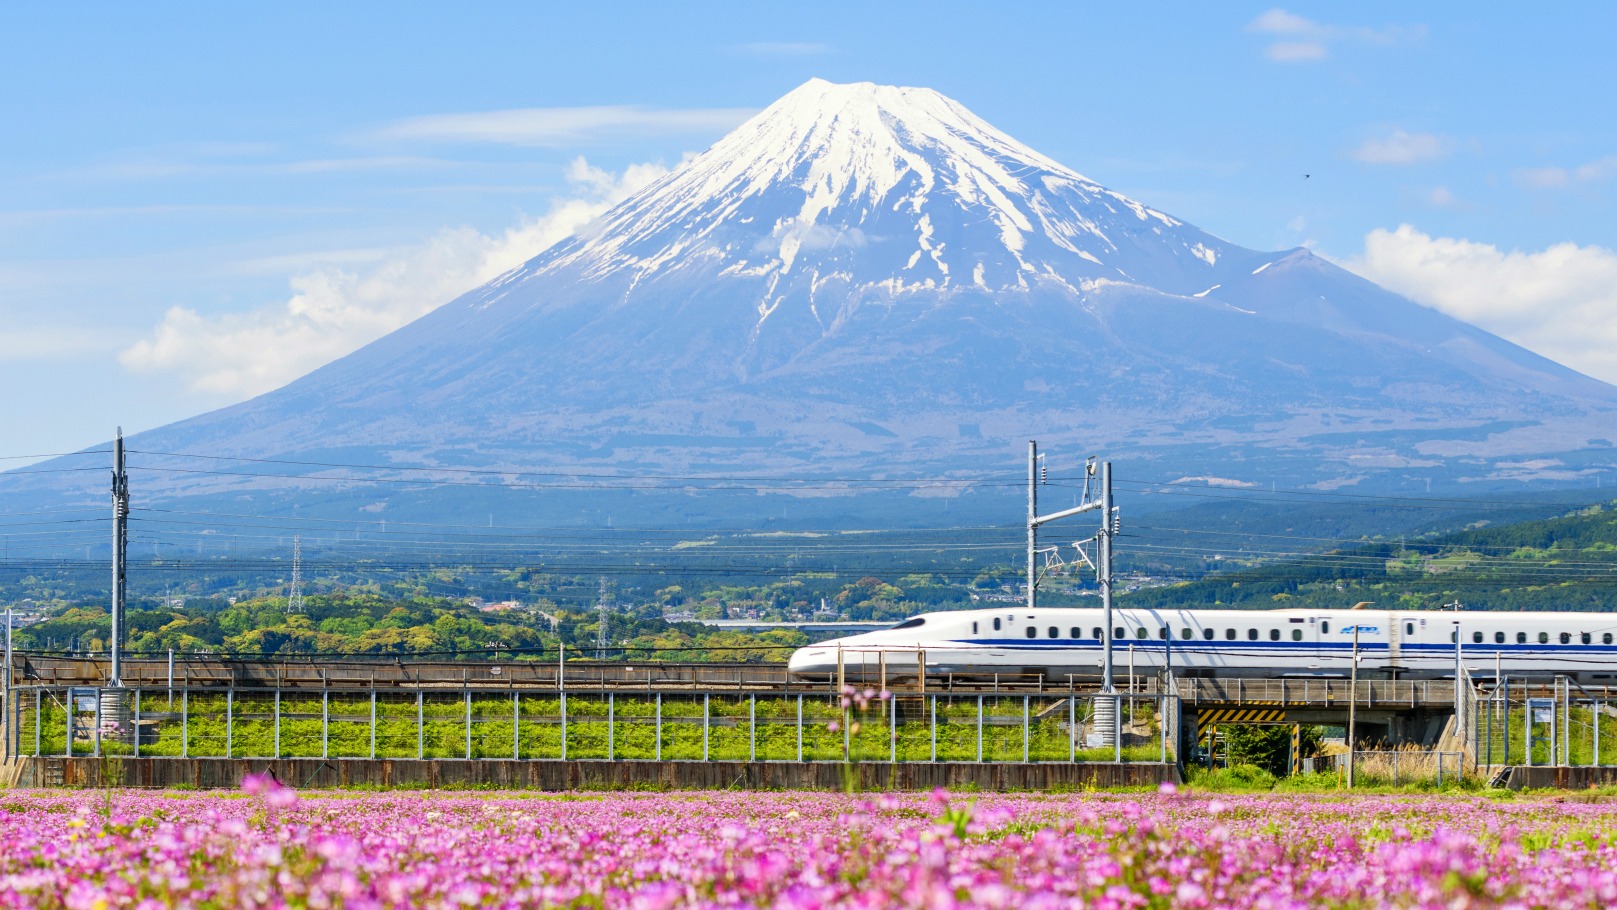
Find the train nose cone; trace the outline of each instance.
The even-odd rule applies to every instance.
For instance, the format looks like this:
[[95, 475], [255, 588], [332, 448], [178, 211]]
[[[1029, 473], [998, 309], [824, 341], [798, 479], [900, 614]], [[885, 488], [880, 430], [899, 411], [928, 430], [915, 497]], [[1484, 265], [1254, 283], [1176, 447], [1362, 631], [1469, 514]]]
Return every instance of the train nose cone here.
[[834, 658], [830, 649], [809, 647], [797, 650], [788, 661], [788, 673], [797, 674], [824, 673], [834, 669], [835, 665]]

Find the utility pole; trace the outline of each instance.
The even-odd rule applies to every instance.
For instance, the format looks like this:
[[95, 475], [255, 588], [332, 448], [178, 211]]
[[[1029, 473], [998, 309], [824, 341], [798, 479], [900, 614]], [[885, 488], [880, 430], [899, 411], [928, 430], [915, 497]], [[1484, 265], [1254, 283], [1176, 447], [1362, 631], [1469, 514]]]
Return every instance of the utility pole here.
[[1027, 606], [1030, 611], [1036, 608], [1036, 592], [1037, 578], [1035, 562], [1037, 545], [1037, 486], [1036, 479], [1037, 445], [1036, 441], [1030, 440], [1028, 444], [1028, 462], [1027, 469], [1028, 497], [1026, 565], [1026, 594]]
[[125, 631], [126, 585], [127, 577], [127, 521], [129, 510], [128, 478], [125, 467], [125, 453], [120, 426], [114, 442], [111, 490], [113, 510], [113, 548], [109, 687], [116, 688], [122, 687], [122, 650]]
[[[1084, 490], [1081, 505], [1044, 515], [1037, 514], [1037, 487], [1041, 479], [1036, 442], [1030, 440], [1028, 466], [1028, 527], [1026, 561], [1027, 583], [1027, 604], [1030, 610], [1036, 606], [1037, 568], [1037, 528], [1043, 524], [1095, 510], [1102, 510], [1102, 523], [1098, 536], [1099, 558], [1094, 566], [1101, 591], [1105, 626], [1103, 630], [1103, 693], [1115, 692], [1113, 679], [1112, 556], [1112, 538], [1119, 529], [1111, 488], [1111, 465], [1109, 461], [1100, 465], [1100, 498], [1090, 499], [1090, 484], [1097, 467], [1094, 457], [1086, 461]], [[1078, 544], [1081, 555], [1083, 544]]]
[[608, 592], [608, 583], [605, 577], [600, 578], [599, 595], [597, 606], [598, 627], [597, 638], [597, 659], [604, 660], [606, 656], [608, 641], [608, 611], [609, 607]]
[[1101, 591], [1103, 615], [1103, 650], [1102, 693], [1114, 692], [1113, 645], [1113, 551], [1112, 540], [1114, 529], [1111, 465], [1109, 461], [1101, 465], [1101, 497], [1099, 505], [1102, 511], [1102, 525], [1099, 537], [1099, 565], [1097, 573]]
[[1357, 672], [1359, 660], [1359, 624], [1355, 620], [1350, 675], [1350, 684], [1347, 735], [1348, 758], [1347, 785], [1350, 790], [1354, 787], [1356, 730]]

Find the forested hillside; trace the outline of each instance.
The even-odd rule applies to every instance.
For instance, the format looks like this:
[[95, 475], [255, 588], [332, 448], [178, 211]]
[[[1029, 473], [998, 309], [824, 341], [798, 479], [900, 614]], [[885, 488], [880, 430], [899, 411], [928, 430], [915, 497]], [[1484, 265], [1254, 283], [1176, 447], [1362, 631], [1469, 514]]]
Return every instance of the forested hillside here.
[[[1617, 610], [1617, 513], [1612, 504], [1592, 506], [1558, 518], [1452, 532], [1427, 539], [1357, 544], [1276, 561], [1263, 566], [1218, 574], [1191, 582], [1134, 592], [1120, 599], [1130, 607], [1201, 607], [1230, 606], [1256, 609], [1278, 607], [1342, 608], [1367, 601], [1386, 609], [1432, 609], [1457, 600], [1470, 609], [1551, 610]], [[1283, 539], [1274, 541], [1275, 549], [1288, 545]]]

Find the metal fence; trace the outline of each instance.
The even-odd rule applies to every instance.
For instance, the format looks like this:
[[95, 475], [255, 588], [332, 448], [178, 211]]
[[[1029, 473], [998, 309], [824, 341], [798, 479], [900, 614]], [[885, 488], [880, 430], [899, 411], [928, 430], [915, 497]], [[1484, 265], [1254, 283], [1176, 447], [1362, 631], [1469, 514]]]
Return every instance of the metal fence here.
[[28, 686], [13, 688], [8, 720], [10, 755], [208, 758], [445, 759], [734, 761], [1039, 762], [1162, 762], [1176, 760], [1179, 700], [1172, 695], [929, 693], [871, 699], [867, 707], [845, 706], [839, 696], [826, 693], [543, 691], [474, 688], [356, 689], [119, 688]]

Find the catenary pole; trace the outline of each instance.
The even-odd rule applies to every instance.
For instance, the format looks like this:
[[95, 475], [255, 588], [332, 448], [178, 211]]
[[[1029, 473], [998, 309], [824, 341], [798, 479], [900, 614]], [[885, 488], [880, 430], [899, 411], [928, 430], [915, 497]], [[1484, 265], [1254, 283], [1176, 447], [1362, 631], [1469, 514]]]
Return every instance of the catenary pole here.
[[128, 487], [123, 440], [120, 426], [117, 431], [114, 443], [111, 491], [113, 510], [113, 554], [109, 685], [114, 688], [122, 686], [122, 648], [125, 631], [127, 531], [127, 520], [129, 509]]

